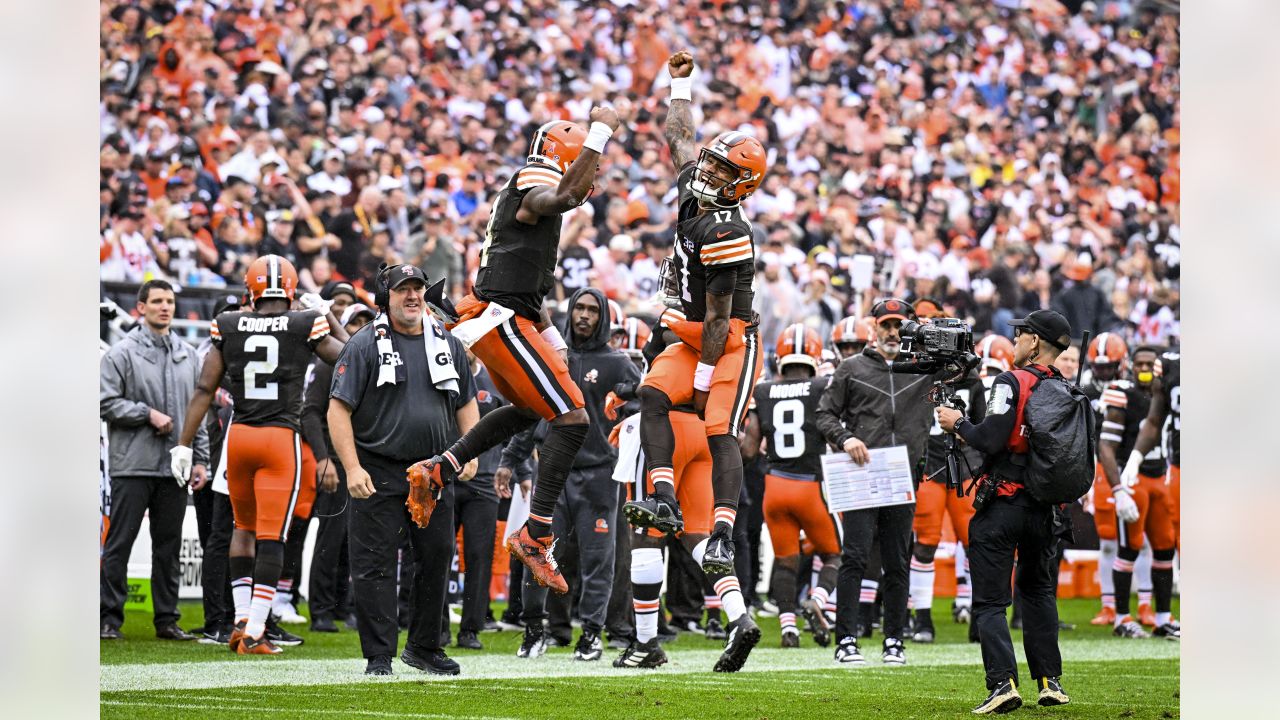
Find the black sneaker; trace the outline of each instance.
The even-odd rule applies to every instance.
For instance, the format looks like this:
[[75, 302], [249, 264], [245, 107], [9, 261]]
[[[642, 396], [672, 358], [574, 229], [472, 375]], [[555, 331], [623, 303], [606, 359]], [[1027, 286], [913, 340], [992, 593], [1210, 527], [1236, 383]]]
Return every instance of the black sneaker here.
[[736, 672], [744, 666], [752, 650], [761, 638], [761, 632], [748, 613], [745, 613], [726, 627], [728, 634], [724, 651], [713, 668], [717, 672]]
[[214, 629], [207, 629], [201, 633], [197, 640], [198, 644], [217, 645], [228, 645], [230, 638], [230, 629], [226, 628], [218, 628]]
[[123, 638], [119, 628], [105, 623], [101, 625], [100, 632], [100, 640], [117, 640]]
[[1132, 639], [1143, 639], [1151, 636], [1135, 621], [1129, 615], [1125, 615], [1121, 620], [1113, 629], [1113, 635], [1117, 637]]
[[634, 642], [634, 638], [630, 638], [621, 634], [616, 635], [611, 633], [606, 647], [613, 650], [623, 650], [630, 646]]
[[905, 649], [901, 640], [896, 638], [885, 638], [882, 653], [882, 662], [887, 665], [894, 665], [901, 666], [907, 664], [905, 653]]
[[710, 536], [705, 549], [701, 565], [705, 574], [733, 574], [735, 570], [734, 563], [734, 544], [730, 530], [725, 529], [726, 525], [722, 523]]
[[517, 652], [517, 658], [534, 659], [545, 654], [547, 647], [547, 642], [545, 629], [541, 622], [527, 624], [524, 630], [524, 636], [520, 647]]
[[781, 635], [781, 648], [798, 648], [800, 647], [798, 631], [789, 631], [783, 631]]
[[972, 710], [972, 714], [989, 714], [993, 713], [1000, 714], [1007, 713], [1017, 709], [1022, 706], [1022, 699], [1018, 693], [1015, 683], [1011, 680], [1006, 680], [993, 689], [985, 700]]
[[831, 629], [822, 606], [816, 598], [809, 597], [801, 605], [802, 611], [808, 630], [812, 633], [815, 643], [824, 648], [829, 646], [831, 642]]
[[675, 497], [663, 493], [640, 500], [630, 501], [624, 504], [623, 512], [631, 526], [639, 528], [653, 528], [667, 535], [673, 535], [683, 531], [684, 525], [681, 510]]
[[518, 613], [513, 613], [505, 610], [497, 622], [501, 630], [513, 631], [514, 630], [524, 630], [525, 624], [520, 618]]
[[1180, 641], [1180, 622], [1172, 620], [1167, 623], [1161, 625], [1153, 630], [1151, 634], [1155, 637], [1162, 638], [1172, 641]]
[[548, 648], [555, 647], [569, 647], [573, 645], [572, 634], [561, 635], [548, 631], [546, 634], [547, 639], [546, 643]]
[[461, 671], [458, 663], [447, 656], [442, 649], [433, 650], [415, 651], [406, 646], [401, 655], [401, 660], [407, 665], [428, 673], [438, 675], [458, 675]]
[[393, 675], [391, 656], [385, 655], [380, 655], [368, 658], [365, 674], [379, 676], [389, 676]]
[[618, 668], [656, 668], [668, 662], [667, 656], [655, 637], [644, 643], [635, 642], [626, 648], [620, 656], [613, 661], [612, 666]]
[[175, 624], [171, 624], [160, 627], [156, 629], [156, 637], [163, 640], [184, 641], [191, 641], [196, 639], [198, 635], [188, 633]]
[[487, 633], [498, 632], [504, 629], [498, 622], [492, 619], [487, 619], [484, 624], [481, 631]]
[[274, 645], [286, 647], [299, 646], [304, 643], [304, 638], [284, 630], [277, 624], [273, 621], [267, 621], [265, 633], [265, 637], [271, 641]]
[[333, 633], [339, 632], [339, 628], [332, 617], [325, 616], [318, 618], [313, 618], [310, 628], [312, 632]]
[[917, 610], [910, 638], [914, 643], [930, 644], [935, 641], [936, 633], [931, 616], [931, 610]]
[[865, 658], [861, 653], [858, 644], [858, 638], [854, 636], [845, 636], [838, 640], [834, 656], [836, 662], [847, 665], [856, 666], [861, 666], [866, 664]]
[[456, 646], [460, 648], [475, 650], [482, 650], [483, 646], [474, 631], [464, 630], [460, 630], [457, 637]]
[[727, 638], [727, 631], [721, 623], [718, 617], [712, 617], [707, 620], [704, 629], [705, 638], [716, 640], [723, 640]]
[[971, 620], [972, 613], [971, 606], [967, 605], [962, 606], [953, 602], [952, 609], [953, 621], [958, 624], [968, 624]]
[[584, 629], [581, 634], [574, 650], [573, 656], [575, 660], [588, 661], [596, 661], [602, 658], [603, 650], [603, 644], [599, 632]]
[[[703, 635], [705, 634], [705, 628], [695, 619], [688, 619], [681, 621], [673, 619], [669, 627], [672, 631], [685, 632]], [[660, 628], [659, 633], [662, 633]]]
[[1039, 689], [1039, 695], [1038, 704], [1045, 707], [1063, 705], [1067, 704], [1071, 701], [1061, 685], [1059, 678], [1053, 677], [1044, 677], [1036, 679]]

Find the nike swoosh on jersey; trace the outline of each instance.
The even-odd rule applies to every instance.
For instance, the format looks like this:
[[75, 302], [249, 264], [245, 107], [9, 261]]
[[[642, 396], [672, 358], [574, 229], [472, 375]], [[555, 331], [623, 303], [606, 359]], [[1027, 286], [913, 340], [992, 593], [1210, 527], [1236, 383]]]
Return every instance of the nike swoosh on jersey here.
[[724, 231], [726, 232], [722, 232], [716, 233], [716, 236], [719, 240], [719, 238], [723, 238], [729, 235], [732, 231]]

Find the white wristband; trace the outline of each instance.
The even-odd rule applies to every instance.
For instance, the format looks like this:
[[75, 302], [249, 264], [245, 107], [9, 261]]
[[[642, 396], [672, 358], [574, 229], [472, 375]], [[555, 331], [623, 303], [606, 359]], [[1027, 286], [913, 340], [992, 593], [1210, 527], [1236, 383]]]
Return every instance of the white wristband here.
[[1140, 466], [1143, 460], [1143, 454], [1134, 449], [1130, 455], [1125, 466], [1136, 468]]
[[541, 332], [541, 337], [550, 345], [553, 350], [559, 352], [568, 348], [562, 336], [556, 327], [553, 325]]
[[692, 78], [690, 77], [680, 77], [672, 78], [670, 89], [670, 100], [682, 100], [691, 101]]
[[699, 362], [696, 367], [694, 379], [694, 389], [701, 391], [709, 391], [711, 385], [713, 373], [715, 369], [715, 365], [710, 365]]
[[607, 125], [600, 122], [592, 122], [589, 131], [587, 139], [583, 142], [584, 147], [595, 151], [600, 154], [603, 154], [605, 145], [612, 135], [614, 131]]

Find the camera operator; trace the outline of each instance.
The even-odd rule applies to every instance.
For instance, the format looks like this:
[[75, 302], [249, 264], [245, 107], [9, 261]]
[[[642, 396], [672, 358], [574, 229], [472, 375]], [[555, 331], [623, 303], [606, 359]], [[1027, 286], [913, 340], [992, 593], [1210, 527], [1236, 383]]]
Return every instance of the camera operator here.
[[[857, 464], [867, 464], [870, 449], [906, 445], [910, 467], [919, 468], [932, 422], [928, 397], [931, 375], [901, 375], [890, 371], [901, 350], [900, 327], [915, 314], [904, 300], [890, 299], [877, 303], [870, 312], [875, 321], [876, 345], [842, 361], [821, 399], [817, 412], [817, 424], [827, 442], [846, 451]], [[884, 641], [882, 659], [887, 664], [903, 665], [906, 661], [902, 639], [907, 616], [909, 565], [914, 503], [843, 512], [843, 543], [837, 585], [836, 661], [859, 666], [865, 662], [857, 643], [860, 589], [875, 537], [879, 537], [883, 574]]]
[[1039, 703], [1042, 707], [1070, 702], [1060, 683], [1061, 659], [1058, 643], [1055, 568], [1058, 561], [1059, 530], [1070, 525], [1060, 508], [1035, 499], [1023, 484], [1031, 448], [1024, 413], [1030, 393], [1041, 376], [1062, 377], [1054, 362], [1070, 345], [1071, 327], [1061, 313], [1039, 309], [1022, 320], [1009, 321], [1015, 332], [1014, 369], [1000, 374], [991, 387], [985, 420], [975, 426], [954, 409], [939, 406], [935, 413], [943, 431], [957, 434], [970, 446], [982, 452], [986, 459], [974, 502], [976, 512], [970, 524], [968, 554], [973, 584], [973, 623], [978, 626], [989, 697], [974, 709], [974, 714], [1003, 713], [1021, 707], [1022, 701], [1017, 689], [1017, 664], [1005, 614], [1012, 601], [1010, 580], [1016, 554], [1018, 561], [1016, 583], [1023, 605], [1024, 648], [1028, 665], [1040, 688]]

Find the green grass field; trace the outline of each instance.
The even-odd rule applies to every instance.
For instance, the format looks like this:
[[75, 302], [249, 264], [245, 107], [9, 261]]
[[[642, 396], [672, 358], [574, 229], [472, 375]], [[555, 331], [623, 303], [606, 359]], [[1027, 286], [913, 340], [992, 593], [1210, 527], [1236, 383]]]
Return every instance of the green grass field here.
[[[935, 610], [940, 637], [936, 645], [907, 645], [908, 666], [890, 669], [879, 664], [878, 639], [863, 645], [869, 664], [859, 670], [835, 666], [830, 649], [818, 648], [805, 634], [800, 650], [780, 649], [777, 618], [758, 618], [765, 636], [742, 672], [732, 675], [711, 673], [721, 643], [685, 633], [665, 647], [672, 662], [655, 671], [617, 670], [609, 664], [618, 651], [608, 651], [600, 663], [575, 662], [569, 648], [555, 648], [532, 662], [514, 657], [521, 636], [517, 632], [482, 633], [483, 651], [449, 650], [462, 666], [462, 676], [446, 679], [425, 675], [395, 660], [393, 678], [364, 677], [356, 632], [317, 634], [292, 628], [308, 642], [277, 657], [236, 657], [223, 647], [155, 640], [148, 614], [130, 613], [124, 626], [125, 640], [100, 643], [102, 718], [232, 718], [265, 713], [284, 718], [554, 718], [558, 720], [618, 718], [778, 719], [827, 715], [908, 718], [962, 717], [985, 696], [979, 649], [967, 642], [967, 629], [950, 621], [949, 600], [939, 600]], [[1179, 644], [1161, 640], [1125, 641], [1109, 637], [1109, 630], [1088, 626], [1097, 601], [1065, 600], [1060, 605], [1064, 619], [1077, 624], [1077, 630], [1063, 633], [1064, 683], [1073, 700], [1068, 707], [1045, 709], [1034, 706], [1035, 686], [1022, 666], [1024, 713], [1065, 718], [1173, 718], [1179, 716]], [[200, 605], [183, 604], [184, 628], [200, 625]], [[1021, 658], [1020, 633], [1013, 634]]]

